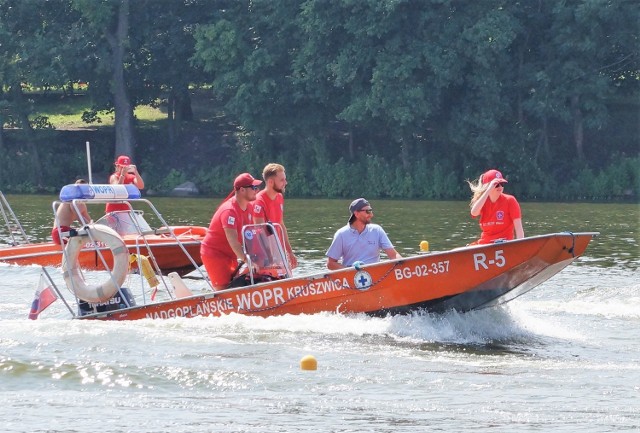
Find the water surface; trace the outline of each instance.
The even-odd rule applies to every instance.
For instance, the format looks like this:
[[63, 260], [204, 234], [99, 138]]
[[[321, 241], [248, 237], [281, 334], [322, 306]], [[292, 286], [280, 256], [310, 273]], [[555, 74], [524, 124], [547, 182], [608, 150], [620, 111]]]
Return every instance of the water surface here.
[[[522, 203], [526, 235], [565, 231], [601, 231], [580, 259], [551, 280], [504, 307], [463, 314], [454, 313], [372, 318], [360, 315], [323, 314], [261, 318], [239, 316], [112, 323], [71, 322], [58, 302], [35, 321], [25, 319], [39, 275], [39, 268], [0, 265], [0, 418], [4, 432], [397, 432], [440, 431], [631, 432], [640, 430], [640, 285], [639, 210], [637, 205]], [[428, 240], [433, 251], [462, 246], [478, 236], [478, 226], [469, 216], [466, 202], [371, 201], [376, 222], [383, 225], [398, 249], [406, 255], [416, 252], [421, 240]], [[298, 273], [322, 269], [333, 232], [347, 221], [349, 200], [287, 200], [286, 219], [292, 243], [303, 265]], [[52, 196], [9, 196], [10, 201], [31, 236], [42, 241], [50, 234]], [[154, 199], [163, 216], [173, 224], [207, 225], [218, 199]], [[308, 353], [318, 358], [318, 371], [300, 371], [298, 361]], [[101, 209], [90, 210], [96, 219]]]

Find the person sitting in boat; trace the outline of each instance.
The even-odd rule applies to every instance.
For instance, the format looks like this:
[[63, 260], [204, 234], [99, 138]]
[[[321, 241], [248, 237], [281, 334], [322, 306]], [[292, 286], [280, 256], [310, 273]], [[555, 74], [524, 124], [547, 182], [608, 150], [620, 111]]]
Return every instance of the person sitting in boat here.
[[273, 163], [268, 163], [263, 170], [263, 178], [265, 182], [265, 188], [257, 193], [256, 199], [253, 203], [254, 220], [256, 224], [268, 222], [279, 224], [282, 229], [281, 238], [281, 242], [285, 249], [290, 268], [293, 269], [297, 267], [297, 260], [290, 245], [287, 230], [284, 224], [284, 194], [287, 183], [285, 169], [281, 164]]
[[207, 273], [214, 289], [219, 290], [227, 287], [235, 274], [242, 265], [247, 262], [242, 246], [242, 229], [244, 225], [253, 224], [253, 214], [250, 204], [256, 197], [258, 187], [263, 181], [255, 179], [248, 173], [242, 173], [235, 178], [232, 191], [216, 210], [200, 247], [201, 257]]
[[480, 217], [479, 223], [482, 231], [480, 239], [469, 245], [486, 244], [504, 240], [520, 239], [524, 237], [520, 205], [514, 196], [504, 193], [504, 185], [508, 182], [499, 170], [491, 169], [482, 174], [475, 182], [467, 181], [473, 194], [470, 204], [472, 218]]
[[[144, 189], [144, 181], [137, 169], [136, 165], [131, 164], [130, 156], [122, 155], [115, 160], [115, 172], [109, 177], [109, 184], [133, 184], [140, 190]], [[124, 203], [108, 203], [105, 208], [106, 213], [123, 210], [126, 211], [130, 209], [128, 205]]]
[[[51, 235], [54, 243], [61, 245], [62, 243], [59, 233], [72, 231], [71, 225], [76, 221], [86, 224], [92, 222], [85, 203], [80, 202], [76, 203], [76, 209], [71, 202], [65, 202], [60, 205], [56, 211], [56, 215]], [[87, 184], [86, 180], [82, 179], [78, 179], [74, 184]], [[76, 211], [77, 207], [78, 214]]]
[[371, 223], [373, 216], [373, 210], [369, 202], [363, 198], [358, 198], [349, 205], [350, 217], [347, 225], [339, 229], [335, 234], [332, 243], [327, 252], [327, 269], [334, 270], [357, 265], [374, 263], [380, 261], [380, 250], [384, 251], [391, 260], [402, 257], [396, 250], [382, 227]]

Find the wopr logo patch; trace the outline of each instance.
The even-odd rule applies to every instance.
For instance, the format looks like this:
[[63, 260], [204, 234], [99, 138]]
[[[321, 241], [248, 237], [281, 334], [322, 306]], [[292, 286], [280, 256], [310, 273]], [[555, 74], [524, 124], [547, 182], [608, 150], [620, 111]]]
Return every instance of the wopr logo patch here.
[[371, 276], [368, 272], [364, 271], [357, 271], [354, 277], [354, 284], [357, 290], [367, 290], [372, 286], [373, 282]]

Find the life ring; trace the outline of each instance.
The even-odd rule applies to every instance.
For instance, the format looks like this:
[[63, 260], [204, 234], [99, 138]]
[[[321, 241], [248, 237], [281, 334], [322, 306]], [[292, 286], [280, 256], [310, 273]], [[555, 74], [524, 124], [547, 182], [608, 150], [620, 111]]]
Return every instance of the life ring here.
[[[129, 267], [129, 256], [127, 247], [123, 240], [117, 232], [107, 226], [99, 224], [92, 224], [85, 227], [85, 231], [91, 236], [75, 236], [70, 238], [65, 248], [62, 263], [63, 276], [67, 286], [79, 299], [92, 303], [106, 302], [114, 296], [125, 281]], [[113, 256], [114, 265], [109, 279], [101, 284], [88, 286], [81, 273], [78, 258], [84, 243], [87, 239], [91, 239], [95, 242], [104, 244], [109, 248]]]
[[[171, 226], [171, 231], [172, 229], [174, 235], [179, 238], [189, 238], [193, 239], [204, 238], [207, 233], [207, 228], [200, 226]], [[165, 235], [163, 236], [170, 237], [170, 235]], [[167, 228], [161, 227], [161, 230]]]

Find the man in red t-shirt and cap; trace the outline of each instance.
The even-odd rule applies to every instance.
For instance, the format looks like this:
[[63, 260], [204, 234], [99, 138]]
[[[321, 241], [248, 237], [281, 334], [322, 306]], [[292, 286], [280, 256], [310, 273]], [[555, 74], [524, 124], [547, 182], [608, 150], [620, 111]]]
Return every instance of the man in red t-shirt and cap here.
[[255, 200], [258, 187], [263, 181], [255, 179], [248, 173], [242, 173], [235, 178], [232, 192], [215, 211], [205, 237], [201, 244], [200, 252], [202, 260], [213, 287], [217, 290], [226, 288], [230, 283], [234, 273], [241, 265], [247, 261], [242, 246], [242, 229], [244, 225], [253, 224], [253, 217], [250, 202]]

